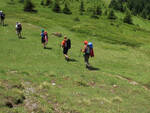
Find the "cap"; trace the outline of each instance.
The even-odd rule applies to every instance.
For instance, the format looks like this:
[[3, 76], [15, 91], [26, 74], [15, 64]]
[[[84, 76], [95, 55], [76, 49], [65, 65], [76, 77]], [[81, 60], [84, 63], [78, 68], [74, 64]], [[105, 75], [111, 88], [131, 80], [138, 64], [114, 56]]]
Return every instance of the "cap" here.
[[86, 46], [88, 43], [88, 41], [85, 40], [84, 43]]

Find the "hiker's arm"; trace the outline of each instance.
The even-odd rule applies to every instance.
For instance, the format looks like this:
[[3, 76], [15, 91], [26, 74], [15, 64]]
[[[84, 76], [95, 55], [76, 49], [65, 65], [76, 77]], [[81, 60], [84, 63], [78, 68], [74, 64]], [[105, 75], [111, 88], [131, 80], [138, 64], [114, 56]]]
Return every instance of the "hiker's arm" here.
[[85, 45], [81, 50], [81, 52], [83, 52], [84, 54], [85, 50]]

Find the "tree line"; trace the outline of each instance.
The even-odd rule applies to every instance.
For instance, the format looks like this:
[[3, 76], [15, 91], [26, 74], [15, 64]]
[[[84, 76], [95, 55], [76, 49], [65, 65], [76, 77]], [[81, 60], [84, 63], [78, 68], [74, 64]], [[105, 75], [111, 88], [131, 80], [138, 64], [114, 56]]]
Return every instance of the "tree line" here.
[[140, 16], [144, 18], [145, 19], [149, 19], [150, 21], [150, 0], [111, 0], [111, 2], [109, 6], [109, 7], [114, 9], [116, 10], [120, 10], [118, 11], [124, 12], [128, 9], [130, 10], [132, 14], [136, 16]]
[[[79, 2], [79, 8], [74, 10], [78, 10], [79, 14], [82, 15], [87, 14], [89, 15], [90, 13], [91, 18], [99, 19], [99, 17], [103, 15], [107, 16], [108, 19], [112, 19], [113, 20], [117, 19], [117, 17], [114, 10], [119, 10], [123, 12], [127, 12], [124, 14], [126, 14], [123, 20], [123, 22], [130, 24], [132, 24], [132, 19], [131, 12], [127, 6], [126, 4], [127, 0], [112, 0], [109, 6], [110, 7], [106, 7], [103, 2], [104, 1], [98, 0], [41, 0], [40, 5], [42, 6], [51, 8], [52, 10], [53, 11], [57, 13], [72, 14], [72, 13], [71, 9], [69, 5], [71, 5], [73, 1], [74, 2]], [[32, 1], [33, 0], [20, 0], [18, 1], [24, 4], [24, 11], [32, 12], [33, 11], [37, 11], [35, 10], [35, 6]], [[74, 19], [78, 21], [79, 21], [79, 18]], [[91, 5], [86, 5], [89, 4]], [[12, 1], [14, 0], [10, 0]]]

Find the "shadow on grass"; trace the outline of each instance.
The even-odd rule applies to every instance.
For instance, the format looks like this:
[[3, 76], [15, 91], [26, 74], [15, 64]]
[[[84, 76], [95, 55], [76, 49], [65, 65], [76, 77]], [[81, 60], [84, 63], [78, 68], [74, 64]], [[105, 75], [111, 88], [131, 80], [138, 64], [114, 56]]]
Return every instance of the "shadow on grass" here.
[[51, 47], [47, 47], [43, 49], [49, 50], [53, 50], [52, 49]]
[[71, 58], [70, 57], [69, 62], [78, 62], [76, 59]]
[[7, 24], [2, 25], [5, 27], [9, 25]]
[[93, 71], [97, 71], [101, 69], [91, 66], [86, 69]]
[[19, 39], [26, 39], [26, 37], [22, 37]]

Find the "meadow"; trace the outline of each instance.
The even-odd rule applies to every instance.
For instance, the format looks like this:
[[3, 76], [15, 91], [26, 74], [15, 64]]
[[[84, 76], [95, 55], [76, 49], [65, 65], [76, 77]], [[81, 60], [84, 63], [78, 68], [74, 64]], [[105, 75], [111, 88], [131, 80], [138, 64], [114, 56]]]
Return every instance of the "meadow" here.
[[[23, 4], [19, 3], [15, 0], [13, 4], [8, 0], [0, 0], [0, 10], [3, 10], [6, 14], [5, 26], [0, 26], [0, 113], [32, 113], [30, 112], [39, 113], [150, 113], [150, 32], [150, 21], [137, 17], [133, 17], [133, 21], [134, 25], [129, 25], [122, 22], [124, 14], [116, 12], [118, 19], [116, 20], [108, 20], [105, 14], [98, 19], [92, 19], [88, 14], [80, 15], [78, 11], [79, 6], [79, 2], [74, 1], [70, 6], [73, 13], [72, 15], [66, 15], [62, 13], [55, 13], [48, 7], [40, 5], [40, 0], [33, 1], [36, 7], [37, 13], [23, 12]], [[90, 63], [94, 68], [91, 70], [86, 69], [82, 55], [79, 50], [83, 47], [83, 40], [88, 40], [94, 44], [95, 57], [90, 59]], [[59, 32], [71, 39], [72, 43], [72, 47], [68, 54], [74, 61], [65, 62], [60, 44], [64, 37], [56, 37], [51, 34], [55, 32]], [[41, 42], [40, 34], [42, 27], [49, 33], [49, 38], [48, 49], [43, 49]], [[17, 21], [21, 22], [23, 27], [23, 39], [18, 39], [15, 30], [15, 25]], [[87, 3], [85, 7], [89, 7]], [[77, 22], [76, 18], [80, 19]]]

